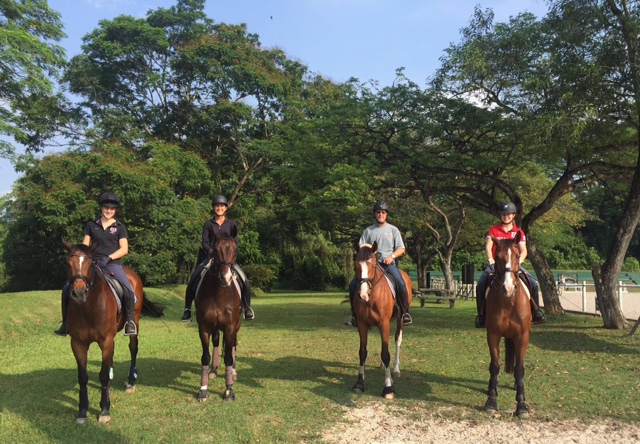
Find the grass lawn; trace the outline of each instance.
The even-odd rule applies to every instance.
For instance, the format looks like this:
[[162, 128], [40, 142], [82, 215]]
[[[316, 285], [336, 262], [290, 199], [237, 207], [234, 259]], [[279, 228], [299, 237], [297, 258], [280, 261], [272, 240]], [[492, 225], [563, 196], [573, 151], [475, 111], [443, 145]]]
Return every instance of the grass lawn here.
[[[99, 425], [95, 419], [98, 413], [100, 351], [94, 343], [89, 354], [89, 395], [91, 407], [88, 425], [75, 425], [78, 397], [76, 365], [67, 339], [51, 334], [59, 317], [59, 291], [0, 294], [3, 309], [0, 313], [0, 441], [27, 443], [67, 442], [72, 443], [169, 443], [178, 442], [267, 443], [320, 442], [321, 432], [342, 419], [340, 406], [360, 406], [382, 400], [383, 372], [379, 368], [380, 339], [377, 330], [371, 331], [366, 374], [367, 392], [356, 396], [351, 389], [357, 378], [358, 352], [358, 331], [343, 326], [349, 312], [343, 293], [273, 293], [254, 298], [255, 321], [244, 322], [239, 334], [237, 362], [236, 402], [223, 402], [224, 377], [210, 382], [211, 399], [201, 404], [195, 399], [200, 383], [200, 347], [196, 323], [180, 323], [183, 287], [147, 288], [148, 297], [167, 306], [164, 319], [142, 318], [140, 331], [139, 374], [136, 394], [124, 394], [129, 358], [127, 340], [121, 333], [117, 337], [110, 424]], [[603, 330], [601, 319], [585, 316], [569, 315], [550, 318], [547, 324], [534, 327], [525, 366], [525, 387], [533, 421], [606, 418], [627, 422], [640, 422], [640, 371], [639, 336], [627, 337], [628, 332]], [[475, 301], [458, 300], [453, 310], [446, 304], [427, 303], [423, 309], [415, 300], [412, 309], [414, 324], [405, 329], [401, 360], [402, 377], [395, 379], [397, 399], [387, 402], [414, 415], [433, 411], [450, 418], [486, 420], [482, 407], [486, 398], [489, 357], [483, 330], [474, 329]], [[512, 375], [501, 374], [499, 404], [506, 417], [515, 407]]]

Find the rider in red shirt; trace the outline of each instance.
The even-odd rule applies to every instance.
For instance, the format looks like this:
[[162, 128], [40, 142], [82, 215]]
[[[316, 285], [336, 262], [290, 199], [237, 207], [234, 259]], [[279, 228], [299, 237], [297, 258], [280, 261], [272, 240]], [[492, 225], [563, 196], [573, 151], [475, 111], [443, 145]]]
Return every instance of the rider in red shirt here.
[[[516, 226], [514, 220], [516, 213], [516, 206], [511, 202], [502, 202], [499, 207], [499, 211], [501, 223], [493, 226], [489, 230], [487, 234], [487, 240], [485, 248], [489, 264], [483, 273], [477, 284], [476, 295], [477, 309], [478, 315], [475, 322], [475, 328], [485, 328], [484, 305], [488, 279], [490, 274], [494, 272], [494, 256], [496, 248], [492, 239], [515, 239], [517, 234], [520, 233], [520, 239], [518, 246], [520, 253], [520, 264], [525, 260], [527, 256], [526, 237], [524, 232]], [[539, 294], [537, 281], [520, 265], [520, 271], [526, 273], [531, 283], [531, 297], [538, 308], [539, 306]], [[546, 316], [539, 310], [535, 310], [532, 304], [532, 320], [534, 324], [540, 324], [546, 322]]]

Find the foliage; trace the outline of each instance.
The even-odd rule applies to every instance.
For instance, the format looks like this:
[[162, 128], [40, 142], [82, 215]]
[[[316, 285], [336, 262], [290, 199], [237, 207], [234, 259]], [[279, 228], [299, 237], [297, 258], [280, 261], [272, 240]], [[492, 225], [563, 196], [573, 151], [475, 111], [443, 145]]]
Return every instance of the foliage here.
[[34, 163], [25, 176], [19, 179], [14, 190], [15, 200], [7, 203], [5, 218], [11, 221], [4, 244], [4, 259], [10, 279], [6, 289], [31, 289], [56, 288], [64, 281], [63, 252], [59, 244], [62, 237], [74, 242], [81, 242], [81, 232], [86, 221], [98, 215], [96, 199], [105, 190], [113, 191], [120, 197], [121, 205], [117, 215], [127, 226], [130, 238], [130, 253], [123, 261], [138, 272], [147, 284], [175, 282], [181, 274], [187, 276], [196, 260], [198, 244], [194, 240], [200, 237], [202, 222], [211, 206], [208, 197], [211, 188], [205, 164], [194, 155], [187, 154], [174, 146], [159, 142], [148, 144], [138, 153], [116, 144], [103, 144], [88, 152], [71, 152], [46, 157]]
[[[53, 82], [66, 61], [64, 49], [56, 43], [65, 37], [59, 13], [49, 8], [46, 0], [2, 0], [0, 4], [0, 100], [0, 135], [11, 137], [17, 142], [34, 151], [41, 150], [43, 139], [50, 135], [56, 125], [54, 114], [48, 111], [57, 108], [56, 101], [63, 99], [53, 94]], [[13, 157], [16, 148], [4, 137], [0, 142], [0, 157]]]

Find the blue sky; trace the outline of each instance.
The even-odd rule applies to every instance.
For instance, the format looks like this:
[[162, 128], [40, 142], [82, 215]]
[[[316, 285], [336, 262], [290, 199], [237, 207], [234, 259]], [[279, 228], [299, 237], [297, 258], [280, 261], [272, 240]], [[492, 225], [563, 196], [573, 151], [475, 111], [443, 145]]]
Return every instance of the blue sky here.
[[[250, 33], [258, 34], [263, 47], [279, 47], [291, 58], [301, 61], [312, 71], [337, 82], [343, 82], [353, 76], [362, 80], [376, 80], [382, 86], [391, 85], [397, 68], [404, 67], [406, 77], [424, 87], [427, 80], [439, 66], [439, 60], [445, 48], [460, 40], [459, 30], [467, 25], [476, 6], [493, 9], [497, 21], [507, 21], [509, 17], [527, 11], [541, 17], [547, 10], [544, 0], [451, 0], [447, 1], [425, 0], [206, 0], [206, 15], [216, 22], [235, 24], [245, 23]], [[61, 13], [67, 36], [61, 43], [69, 58], [80, 52], [82, 37], [97, 27], [100, 20], [110, 19], [123, 14], [143, 18], [148, 10], [175, 5], [175, 0], [48, 0], [49, 6]], [[17, 176], [9, 162], [0, 160], [0, 195], [8, 193]]]

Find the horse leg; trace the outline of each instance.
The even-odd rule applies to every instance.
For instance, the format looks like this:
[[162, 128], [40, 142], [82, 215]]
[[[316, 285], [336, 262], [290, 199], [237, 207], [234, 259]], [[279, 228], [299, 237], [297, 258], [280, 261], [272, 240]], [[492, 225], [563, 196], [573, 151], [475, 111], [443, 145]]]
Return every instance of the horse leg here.
[[500, 369], [499, 352], [500, 340], [500, 336], [487, 333], [487, 341], [489, 346], [491, 358], [490, 367], [489, 365], [490, 377], [488, 391], [488, 398], [485, 404], [485, 411], [490, 414], [495, 414], [498, 410], [497, 398], [498, 394], [498, 380]]
[[528, 344], [528, 338], [522, 339], [516, 344], [515, 357], [515, 365], [514, 374], [516, 389], [516, 397], [517, 407], [515, 413], [516, 416], [521, 419], [525, 419], [529, 418], [529, 410], [526, 404], [524, 385], [524, 376], [525, 372], [524, 367], [524, 358]]
[[390, 361], [389, 343], [390, 333], [390, 322], [383, 322], [378, 327], [380, 332], [382, 345], [381, 350], [381, 360], [384, 366], [384, 371], [385, 375], [384, 384], [382, 395], [385, 399], [395, 399], [395, 392], [393, 386], [393, 380], [391, 376], [391, 372], [389, 367]]
[[103, 424], [110, 421], [110, 388], [113, 372], [114, 341], [112, 336], [100, 344], [102, 352], [102, 364], [99, 376], [101, 387], [101, 396], [100, 405], [101, 411], [98, 418], [99, 423]]
[[395, 336], [395, 343], [396, 349], [394, 361], [394, 367], [392, 373], [394, 377], [400, 377], [400, 353], [403, 335], [404, 326], [400, 317], [397, 321], [397, 326]]
[[213, 335], [212, 341], [213, 343], [213, 355], [211, 363], [211, 367], [209, 375], [210, 379], [215, 379], [217, 376], [217, 372], [219, 367], [220, 357], [219, 352], [220, 334], [219, 330], [216, 330]]
[[200, 327], [199, 332], [202, 348], [202, 352], [201, 363], [202, 367], [201, 378], [201, 387], [197, 395], [198, 401], [202, 402], [207, 400], [209, 396], [208, 390], [209, 374], [209, 365], [211, 357], [209, 350], [210, 334]]
[[227, 328], [224, 334], [224, 358], [226, 373], [225, 371], [226, 379], [226, 388], [223, 399], [226, 401], [235, 401], [235, 394], [233, 390], [233, 383], [236, 378], [235, 365], [235, 355], [234, 351], [236, 340], [237, 330], [233, 328]]
[[368, 327], [362, 322], [358, 322], [357, 325], [360, 339], [359, 358], [358, 377], [357, 381], [352, 390], [357, 393], [364, 393], [365, 389], [364, 378], [365, 363], [367, 358], [367, 351]]
[[138, 335], [130, 335], [129, 338], [129, 348], [131, 360], [129, 372], [128, 377], [128, 383], [125, 392], [128, 393], [134, 393], [136, 389], [135, 384], [137, 380], [138, 372], [136, 367], [137, 365], [138, 343]]
[[88, 344], [81, 343], [72, 338], [71, 343], [71, 347], [77, 363], [77, 375], [79, 387], [79, 411], [76, 419], [76, 423], [83, 424], [87, 422], [87, 413], [89, 406], [87, 387], [88, 382], [87, 361]]

